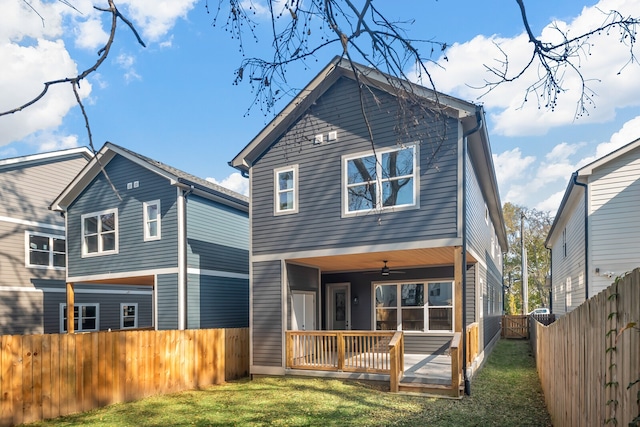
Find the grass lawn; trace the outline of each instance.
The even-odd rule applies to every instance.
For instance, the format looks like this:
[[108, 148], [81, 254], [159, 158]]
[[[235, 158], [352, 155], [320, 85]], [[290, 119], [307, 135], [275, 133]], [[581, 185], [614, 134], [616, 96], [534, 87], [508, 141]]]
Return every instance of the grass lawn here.
[[253, 381], [243, 380], [201, 390], [154, 397], [131, 403], [113, 405], [102, 409], [30, 425], [35, 426], [208, 426], [235, 425], [262, 426], [270, 425], [283, 426], [329, 426], [333, 425], [376, 426], [550, 426], [551, 422], [544, 401], [528, 342], [500, 340], [485, 365], [472, 381], [471, 394], [462, 400], [439, 399], [387, 393], [388, 384], [324, 379], [279, 378], [261, 378]]

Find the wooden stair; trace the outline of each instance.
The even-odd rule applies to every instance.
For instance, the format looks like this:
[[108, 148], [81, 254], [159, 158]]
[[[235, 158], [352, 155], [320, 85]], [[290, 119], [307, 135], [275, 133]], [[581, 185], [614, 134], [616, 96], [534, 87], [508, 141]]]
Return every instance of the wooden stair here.
[[399, 393], [418, 394], [433, 396], [456, 398], [460, 398], [463, 394], [463, 389], [456, 390], [450, 385], [426, 384], [402, 382], [399, 383]]

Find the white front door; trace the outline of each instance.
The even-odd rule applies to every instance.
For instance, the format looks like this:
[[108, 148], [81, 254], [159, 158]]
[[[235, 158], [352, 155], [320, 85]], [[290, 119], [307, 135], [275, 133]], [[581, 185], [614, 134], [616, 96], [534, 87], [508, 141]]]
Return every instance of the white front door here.
[[327, 316], [328, 324], [327, 326], [329, 330], [351, 330], [351, 322], [350, 283], [327, 284], [328, 293], [327, 294]]
[[291, 330], [300, 330], [307, 331], [316, 329], [316, 307], [315, 292], [296, 291], [292, 291], [293, 308], [292, 312], [291, 325]]

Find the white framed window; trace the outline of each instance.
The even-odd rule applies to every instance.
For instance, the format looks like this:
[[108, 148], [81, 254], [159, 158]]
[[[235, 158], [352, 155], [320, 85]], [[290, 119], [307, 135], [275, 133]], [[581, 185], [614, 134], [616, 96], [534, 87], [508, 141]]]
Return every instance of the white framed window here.
[[[99, 303], [82, 303], [80, 304], [74, 304], [74, 329], [76, 332], [99, 331]], [[60, 303], [60, 330], [62, 334], [67, 331], [67, 303]]]
[[160, 200], [153, 200], [155, 201], [143, 202], [143, 209], [144, 235], [144, 241], [160, 240], [161, 236], [161, 213]]
[[120, 328], [124, 329], [138, 328], [138, 303], [120, 303]]
[[116, 253], [118, 252], [118, 209], [111, 209], [100, 212], [85, 214], [81, 216], [82, 250], [82, 257]]
[[419, 207], [418, 194], [419, 183], [418, 162], [418, 152], [417, 145], [413, 144], [404, 147], [386, 150], [380, 150], [374, 153], [343, 156], [343, 180], [343, 215], [353, 215], [374, 210], [393, 210]]
[[487, 206], [485, 202], [484, 208], [485, 218], [485, 222], [488, 226], [489, 224], [489, 211]]
[[412, 282], [380, 283], [374, 283], [374, 318], [375, 330], [399, 330], [407, 332], [453, 332], [453, 281], [447, 281], [429, 282], [425, 281], [410, 281]]
[[31, 268], [57, 269], [61, 270], [65, 269], [66, 263], [66, 244], [64, 236], [54, 235], [36, 232], [25, 231], [25, 266]]
[[274, 171], [274, 211], [275, 215], [298, 213], [298, 165], [294, 165], [276, 169]]

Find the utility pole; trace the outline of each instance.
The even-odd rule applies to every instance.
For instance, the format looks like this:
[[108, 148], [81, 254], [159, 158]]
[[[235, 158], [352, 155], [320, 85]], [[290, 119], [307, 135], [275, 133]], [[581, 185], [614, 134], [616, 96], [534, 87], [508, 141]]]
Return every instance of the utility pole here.
[[521, 241], [521, 266], [522, 300], [522, 314], [525, 315], [528, 313], [528, 272], [527, 253], [524, 238], [524, 221], [526, 218], [524, 212], [521, 212], [521, 231], [520, 235]]

